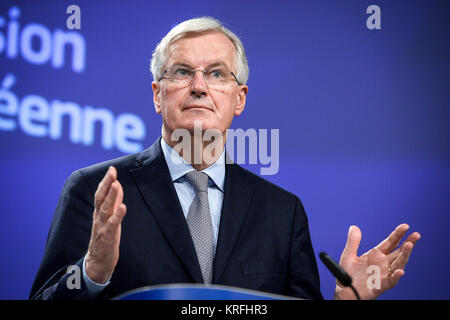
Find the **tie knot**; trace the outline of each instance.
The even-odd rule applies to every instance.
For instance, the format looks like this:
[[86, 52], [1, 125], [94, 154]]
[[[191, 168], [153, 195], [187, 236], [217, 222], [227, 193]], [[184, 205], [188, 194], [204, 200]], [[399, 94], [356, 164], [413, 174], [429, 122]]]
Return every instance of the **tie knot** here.
[[185, 176], [186, 178], [196, 191], [197, 192], [207, 192], [208, 180], [209, 179], [208, 175], [200, 171], [195, 170], [188, 172]]

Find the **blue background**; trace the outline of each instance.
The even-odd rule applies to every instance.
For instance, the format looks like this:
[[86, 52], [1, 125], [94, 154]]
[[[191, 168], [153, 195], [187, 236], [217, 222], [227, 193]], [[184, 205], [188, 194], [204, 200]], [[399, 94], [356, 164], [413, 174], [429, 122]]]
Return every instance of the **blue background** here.
[[[362, 229], [361, 254], [378, 244], [400, 223], [406, 222], [423, 236], [412, 255], [404, 276], [397, 287], [383, 295], [383, 299], [450, 299], [449, 220], [450, 142], [449, 43], [449, 1], [194, 1], [167, 1], [1, 1], [0, 15], [9, 22], [8, 11], [15, 4], [21, 9], [20, 28], [32, 22], [42, 24], [52, 32], [58, 28], [66, 31], [67, 5], [76, 4], [81, 8], [81, 34], [86, 41], [86, 69], [79, 74], [70, 68], [70, 53], [63, 68], [55, 69], [48, 63], [40, 65], [27, 63], [21, 56], [11, 60], [0, 51], [0, 79], [10, 72], [18, 78], [12, 90], [20, 99], [29, 94], [37, 94], [49, 100], [74, 101], [82, 107], [87, 105], [111, 110], [114, 114], [133, 113], [146, 121], [146, 137], [142, 144], [147, 147], [160, 136], [161, 118], [154, 112], [149, 67], [151, 53], [158, 42], [174, 25], [188, 18], [205, 15], [217, 17], [240, 36], [247, 51], [250, 68], [249, 93], [245, 112], [233, 122], [232, 128], [280, 128], [280, 169], [277, 175], [264, 177], [301, 197], [308, 214], [313, 245], [316, 252], [325, 251], [338, 260], [345, 243], [349, 225], [356, 224]], [[60, 140], [28, 136], [19, 127], [13, 131], [0, 131], [1, 164], [0, 169], [0, 299], [26, 299], [41, 260], [52, 215], [65, 179], [76, 169], [122, 155], [118, 149], [105, 150], [98, 140], [91, 146], [70, 143], [67, 128]], [[381, 30], [368, 30], [366, 9], [371, 3], [381, 7]], [[328, 299], [333, 297], [334, 279], [318, 260], [323, 295]], [[251, 170], [259, 174], [259, 165], [246, 165]], [[6, 27], [2, 26], [0, 30], [4, 37]]]

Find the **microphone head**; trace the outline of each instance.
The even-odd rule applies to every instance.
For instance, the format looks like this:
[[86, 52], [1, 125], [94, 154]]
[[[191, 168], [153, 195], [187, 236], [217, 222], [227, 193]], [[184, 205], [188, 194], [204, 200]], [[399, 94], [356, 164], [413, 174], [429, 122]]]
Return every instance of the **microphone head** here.
[[350, 286], [352, 282], [352, 279], [348, 273], [325, 252], [321, 252], [320, 251], [319, 256], [322, 261], [328, 269], [341, 284], [345, 286]]

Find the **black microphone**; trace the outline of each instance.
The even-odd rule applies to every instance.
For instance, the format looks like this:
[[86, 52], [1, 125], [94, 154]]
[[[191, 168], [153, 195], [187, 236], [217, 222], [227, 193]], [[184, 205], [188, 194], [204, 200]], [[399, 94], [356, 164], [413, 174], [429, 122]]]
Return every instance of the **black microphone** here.
[[360, 300], [360, 296], [356, 290], [352, 285], [352, 279], [348, 273], [325, 252], [320, 252], [319, 255], [320, 258], [325, 265], [334, 276], [343, 286], [351, 288], [355, 294], [358, 300]]

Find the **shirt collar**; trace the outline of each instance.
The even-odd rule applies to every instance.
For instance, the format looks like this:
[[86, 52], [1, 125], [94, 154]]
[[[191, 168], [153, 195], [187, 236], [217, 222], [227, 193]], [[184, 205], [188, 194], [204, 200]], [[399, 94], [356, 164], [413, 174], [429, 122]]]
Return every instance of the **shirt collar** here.
[[[161, 147], [173, 182], [183, 177], [187, 173], [195, 169], [170, 146], [165, 142], [164, 138], [161, 138]], [[209, 176], [216, 186], [224, 193], [225, 167], [225, 148], [217, 161], [207, 168], [201, 171]]]

